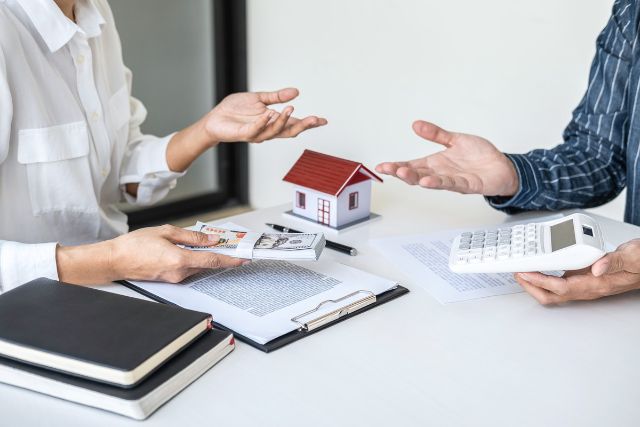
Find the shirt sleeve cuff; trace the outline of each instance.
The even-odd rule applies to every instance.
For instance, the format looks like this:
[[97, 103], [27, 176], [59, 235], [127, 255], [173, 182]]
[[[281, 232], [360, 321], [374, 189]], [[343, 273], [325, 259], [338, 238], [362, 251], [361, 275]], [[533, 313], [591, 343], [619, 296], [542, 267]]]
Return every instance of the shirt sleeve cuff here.
[[[166, 156], [167, 147], [174, 134], [161, 138], [154, 138], [146, 140], [137, 145], [130, 154], [126, 169], [120, 179], [121, 184], [125, 198], [128, 203], [140, 205], [147, 205], [155, 203], [165, 197], [171, 189], [175, 187], [177, 179], [184, 176], [185, 172], [180, 173], [171, 171], [167, 163]], [[136, 197], [132, 196], [124, 190], [127, 183], [139, 183]]]
[[514, 211], [518, 209], [526, 209], [528, 204], [539, 195], [540, 191], [539, 183], [540, 179], [534, 165], [526, 154], [507, 154], [506, 155], [512, 162], [517, 172], [519, 183], [519, 189], [515, 195], [510, 197], [498, 196], [489, 196], [485, 198], [490, 205], [496, 209], [508, 211]]
[[58, 281], [58, 275], [56, 259], [56, 253], [57, 243], [27, 244], [12, 242], [2, 242], [0, 245], [0, 284], [3, 292], [5, 292], [37, 278], [44, 277]]

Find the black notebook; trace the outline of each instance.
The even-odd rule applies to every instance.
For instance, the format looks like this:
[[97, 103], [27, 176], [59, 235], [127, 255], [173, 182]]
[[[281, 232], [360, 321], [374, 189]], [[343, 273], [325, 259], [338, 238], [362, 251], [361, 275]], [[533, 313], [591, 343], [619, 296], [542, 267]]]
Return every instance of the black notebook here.
[[0, 357], [0, 382], [46, 394], [70, 401], [106, 410], [137, 419], [144, 419], [194, 381], [234, 349], [233, 336], [225, 331], [211, 330], [199, 338], [187, 348], [171, 359], [136, 387], [126, 389], [92, 381]]
[[64, 284], [47, 279], [38, 279], [0, 295], [0, 355], [23, 362], [122, 387], [133, 387], [173, 356], [211, 328], [211, 315], [200, 312], [173, 307], [80, 286]]

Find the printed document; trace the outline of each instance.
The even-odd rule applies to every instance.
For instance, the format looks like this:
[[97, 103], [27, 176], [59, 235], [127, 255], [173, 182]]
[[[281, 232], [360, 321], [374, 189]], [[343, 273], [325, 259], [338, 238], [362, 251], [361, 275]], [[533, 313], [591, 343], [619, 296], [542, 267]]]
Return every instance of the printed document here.
[[[448, 230], [430, 234], [402, 236], [378, 239], [373, 239], [371, 243], [378, 251], [402, 270], [411, 278], [413, 283], [423, 287], [442, 304], [494, 296], [515, 293], [524, 291], [510, 273], [488, 274], [459, 274], [451, 272], [448, 266], [448, 260], [453, 239], [461, 233], [468, 230]], [[559, 214], [533, 219], [537, 222], [548, 221], [563, 217]], [[499, 225], [502, 227], [515, 225], [510, 223]]]
[[[212, 314], [214, 321], [262, 345], [302, 326], [291, 319], [316, 308], [322, 302], [341, 298], [364, 289], [378, 295], [397, 286], [395, 282], [328, 260], [322, 260], [313, 263], [276, 260], [258, 260], [238, 268], [204, 272], [191, 277], [180, 284], [172, 284], [156, 282], [130, 282], [155, 295], [183, 307]], [[337, 303], [323, 304], [319, 310], [299, 320], [305, 322], [361, 299], [361, 293]]]

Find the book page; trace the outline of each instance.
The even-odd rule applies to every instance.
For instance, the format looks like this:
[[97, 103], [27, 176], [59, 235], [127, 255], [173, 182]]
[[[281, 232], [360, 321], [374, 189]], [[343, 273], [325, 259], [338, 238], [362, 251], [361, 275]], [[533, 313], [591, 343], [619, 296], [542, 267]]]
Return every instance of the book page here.
[[[332, 261], [322, 260], [313, 263], [266, 260], [259, 260], [235, 269], [206, 272], [193, 276], [179, 285], [155, 282], [131, 282], [136, 286], [183, 307], [212, 314], [214, 321], [262, 345], [293, 330], [302, 326], [291, 319], [315, 308], [324, 301], [338, 299], [362, 290], [370, 291], [377, 295], [395, 287], [395, 282]], [[336, 309], [335, 304], [325, 304], [317, 311], [317, 317]], [[351, 299], [341, 301], [339, 305], [344, 306], [363, 296], [356, 295]]]

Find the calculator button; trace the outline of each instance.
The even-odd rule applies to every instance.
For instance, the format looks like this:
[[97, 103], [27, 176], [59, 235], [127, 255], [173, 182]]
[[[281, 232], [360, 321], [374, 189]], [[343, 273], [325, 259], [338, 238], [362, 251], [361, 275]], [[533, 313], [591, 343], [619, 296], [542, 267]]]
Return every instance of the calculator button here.
[[496, 251], [485, 251], [483, 254], [483, 260], [491, 260], [495, 259], [496, 255]]
[[471, 249], [482, 249], [484, 246], [484, 244], [480, 242], [478, 243], [474, 243], [471, 245]]
[[456, 263], [461, 264], [466, 264], [468, 260], [468, 255], [464, 254], [458, 254], [456, 258]]
[[525, 229], [525, 226], [521, 224], [520, 224], [513, 226], [513, 231], [521, 231]]
[[469, 237], [469, 239], [472, 235], [472, 233], [470, 232], [465, 232], [461, 234], [461, 237], [464, 238]]
[[485, 242], [485, 247], [495, 247], [493, 248], [497, 247], [497, 242], [495, 241]]
[[479, 263], [481, 260], [481, 254], [471, 254], [468, 259], [470, 263]]

